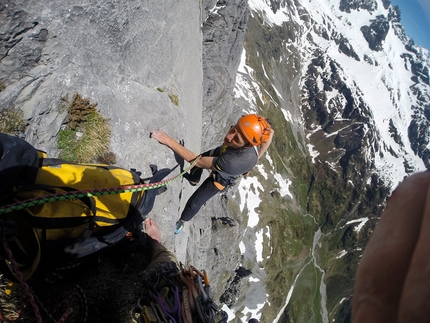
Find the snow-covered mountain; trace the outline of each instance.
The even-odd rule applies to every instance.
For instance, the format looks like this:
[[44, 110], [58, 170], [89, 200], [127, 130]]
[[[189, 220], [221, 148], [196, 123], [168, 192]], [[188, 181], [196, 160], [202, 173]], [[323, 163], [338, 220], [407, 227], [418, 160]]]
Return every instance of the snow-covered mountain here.
[[[239, 298], [230, 301], [231, 322], [244, 322], [251, 317], [258, 317], [263, 322], [350, 322], [350, 307], [355, 270], [363, 249], [384, 206], [385, 200], [401, 179], [412, 173], [430, 168], [430, 63], [429, 50], [416, 46], [404, 32], [399, 9], [386, 0], [248, 0], [250, 15], [247, 25], [243, 52], [236, 79], [235, 102], [244, 112], [258, 112], [270, 118], [275, 131], [275, 140], [269, 153], [255, 172], [241, 182], [234, 198], [248, 217], [241, 247], [243, 258], [242, 266], [253, 273], [238, 273], [242, 278], [242, 292]], [[219, 1], [213, 12], [224, 7]], [[223, 301], [230, 303], [226, 296]]]

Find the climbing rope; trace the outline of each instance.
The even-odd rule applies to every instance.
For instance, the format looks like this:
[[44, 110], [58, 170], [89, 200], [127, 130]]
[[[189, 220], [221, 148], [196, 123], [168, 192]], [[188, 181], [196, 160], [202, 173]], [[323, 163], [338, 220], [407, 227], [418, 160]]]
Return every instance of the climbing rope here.
[[201, 156], [199, 154], [193, 161], [189, 166], [189, 167], [179, 174], [172, 178], [153, 183], [121, 186], [109, 188], [102, 188], [87, 190], [82, 190], [72, 191], [44, 196], [28, 199], [15, 203], [4, 206], [0, 208], [0, 214], [10, 213], [17, 210], [21, 210], [26, 208], [44, 204], [51, 202], [67, 200], [80, 198], [114, 194], [137, 192], [160, 188], [169, 184], [181, 177], [193, 167], [196, 165]]
[[29, 286], [26, 282], [24, 277], [21, 272], [17, 263], [13, 256], [8, 244], [4, 239], [3, 244], [3, 246], [7, 254], [9, 260], [13, 268], [19, 282], [20, 282], [25, 294], [31, 305], [37, 321], [38, 323], [42, 323], [42, 317], [41, 317], [39, 309], [36, 303], [35, 299]]
[[74, 289], [68, 293], [65, 298], [60, 301], [52, 311], [52, 313], [58, 313], [61, 306], [66, 306], [66, 309], [59, 320], [55, 319], [49, 310], [45, 307], [40, 299], [39, 300], [35, 294], [34, 296], [38, 303], [40, 307], [45, 313], [50, 320], [55, 323], [65, 322], [65, 320], [76, 310], [67, 304], [71, 302], [72, 298], [77, 297], [79, 301], [81, 309], [81, 312], [83, 312], [83, 317], [80, 322], [85, 323], [87, 318], [88, 312], [88, 307], [84, 291], [82, 289], [79, 285], [75, 285]]
[[[16, 276], [21, 285], [22, 290], [24, 295], [30, 303], [36, 318], [37, 323], [42, 323], [43, 321], [39, 308], [43, 309], [48, 318], [54, 322], [64, 323], [73, 311], [73, 308], [69, 307], [66, 309], [58, 321], [51, 315], [49, 311], [37, 297], [32, 290], [25, 280], [22, 274], [16, 261], [13, 256], [12, 252], [7, 242], [3, 240], [3, 246], [7, 254], [10, 264], [13, 268]], [[82, 307], [84, 312], [84, 317], [82, 323], [86, 322], [88, 310], [88, 307], [85, 295], [82, 289], [79, 285], [76, 285], [74, 290], [61, 301], [54, 310], [54, 312], [57, 312], [61, 304], [66, 304], [73, 296], [78, 296]], [[0, 322], [4, 321], [7, 322], [16, 322], [16, 320], [9, 320], [5, 318], [0, 314]]]

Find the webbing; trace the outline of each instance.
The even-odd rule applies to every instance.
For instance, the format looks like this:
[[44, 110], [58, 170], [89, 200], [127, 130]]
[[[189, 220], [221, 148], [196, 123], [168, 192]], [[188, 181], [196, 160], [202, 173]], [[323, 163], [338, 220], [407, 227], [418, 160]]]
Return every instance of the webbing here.
[[189, 167], [179, 174], [174, 177], [154, 183], [121, 186], [109, 188], [99, 188], [88, 190], [80, 190], [54, 194], [34, 198], [28, 199], [15, 203], [0, 207], [0, 214], [10, 213], [17, 210], [21, 210], [26, 208], [51, 202], [67, 200], [80, 198], [114, 194], [129, 193], [156, 189], [167, 185], [175, 181], [191, 169], [197, 163], [201, 156], [199, 155], [193, 161], [189, 166]]

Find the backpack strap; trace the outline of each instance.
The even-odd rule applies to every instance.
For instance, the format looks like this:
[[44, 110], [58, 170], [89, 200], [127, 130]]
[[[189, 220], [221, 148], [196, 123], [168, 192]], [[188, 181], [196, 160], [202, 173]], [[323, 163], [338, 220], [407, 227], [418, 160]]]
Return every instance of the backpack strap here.
[[22, 283], [22, 278], [24, 281], [30, 278], [35, 271], [40, 262], [41, 256], [41, 248], [39, 240], [34, 229], [29, 228], [28, 235], [34, 245], [35, 253], [34, 254], [29, 254], [27, 249], [20, 240], [20, 239], [16, 234], [16, 225], [14, 221], [9, 221], [0, 219], [0, 241], [2, 245], [0, 247], [0, 272], [6, 276], [10, 281]]
[[[76, 197], [81, 202], [90, 210], [92, 216], [86, 217], [56, 218], [47, 218], [32, 216], [30, 219], [32, 226], [36, 228], [43, 228], [41, 244], [46, 244], [46, 230], [49, 229], [64, 228], [73, 227], [84, 224], [87, 224], [87, 226], [80, 235], [79, 237], [67, 242], [69, 251], [67, 252], [72, 252], [81, 244], [90, 237], [95, 228], [95, 224], [98, 219], [96, 215], [96, 207], [94, 199], [88, 196]], [[58, 190], [69, 191], [74, 191], [74, 188], [64, 187], [57, 188], [39, 184], [33, 184], [17, 190], [10, 196], [16, 200], [22, 200], [25, 195], [31, 192], [46, 192], [46, 198], [49, 198], [49, 194], [56, 194]], [[26, 209], [28, 213], [32, 214], [32, 206]]]

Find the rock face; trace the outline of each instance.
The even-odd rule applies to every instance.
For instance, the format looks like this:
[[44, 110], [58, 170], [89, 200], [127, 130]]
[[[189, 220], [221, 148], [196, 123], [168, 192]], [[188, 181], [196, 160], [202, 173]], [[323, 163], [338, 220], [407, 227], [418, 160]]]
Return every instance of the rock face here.
[[235, 84], [237, 70], [240, 60], [248, 17], [249, 13], [246, 0], [232, 0], [230, 1], [219, 1], [215, 4], [209, 2], [206, 6], [207, 12], [209, 13], [203, 25], [203, 68], [204, 72], [203, 93], [203, 136], [202, 149], [211, 148], [219, 143], [219, 139], [222, 138], [231, 125], [236, 123], [237, 119], [241, 116], [242, 111], [233, 105], [233, 91]]
[[[138, 169], [144, 178], [152, 175], [148, 164], [154, 164], [161, 168], [174, 168], [178, 162], [170, 150], [148, 136], [153, 129], [162, 129], [178, 140], [183, 140], [186, 147], [196, 152], [220, 144], [227, 126], [239, 117], [232, 104], [236, 70], [239, 62], [248, 12], [246, 0], [197, 2], [179, 1], [154, 1], [149, 3], [138, 1], [78, 1], [68, 0], [51, 3], [44, 1], [18, 1], [0, 4], [0, 73], [1, 77], [0, 107], [22, 110], [27, 129], [20, 135], [38, 148], [47, 151], [49, 156], [56, 156], [58, 152], [56, 140], [59, 131], [66, 120], [66, 113], [61, 103], [64, 98], [71, 99], [75, 92], [98, 103], [97, 107], [104, 116], [109, 117], [113, 133], [111, 145], [119, 166]], [[224, 220], [230, 213], [227, 199], [221, 197], [211, 201], [181, 235], [173, 236], [173, 229], [184, 203], [193, 190], [187, 183], [178, 181], [168, 187], [167, 191], [158, 197], [151, 215], [160, 226], [166, 246], [176, 252], [179, 260], [208, 270], [215, 296], [220, 296], [226, 282], [238, 266], [240, 226], [226, 224]], [[169, 100], [169, 93], [179, 98], [178, 107]], [[205, 124], [202, 141], [202, 119]], [[171, 176], [179, 172], [177, 167]]]
[[369, 48], [375, 51], [382, 51], [382, 42], [384, 41], [389, 29], [389, 21], [383, 16], [377, 16], [375, 20], [373, 20], [370, 26], [362, 26], [361, 29], [364, 37], [369, 44]]
[[[42, 2], [14, 1], [1, 7], [2, 20], [10, 24], [2, 27], [2, 58], [0, 68], [3, 78], [2, 82], [5, 88], [0, 97], [1, 106], [13, 106], [24, 111], [24, 118], [28, 123], [26, 139], [55, 155], [56, 151], [55, 137], [64, 119], [64, 114], [58, 110], [60, 98], [78, 93], [97, 102], [101, 112], [112, 119], [113, 132], [112, 147], [122, 165], [128, 160], [134, 164], [142, 155], [147, 156], [154, 150], [142, 141], [147, 138], [151, 129], [171, 124], [173, 120], [181, 120], [172, 135], [181, 135], [186, 139], [200, 137], [200, 124], [198, 120], [185, 132], [185, 119], [201, 112], [201, 96], [202, 68], [201, 61], [193, 58], [201, 56], [201, 12], [198, 5], [181, 8], [180, 1], [168, 8], [169, 4], [161, 1], [149, 6], [136, 1], [123, 5], [120, 1], [104, 2], [85, 2], [63, 1], [47, 6]], [[167, 92], [177, 95], [185, 109], [179, 109], [169, 102]], [[186, 14], [190, 28], [179, 28]], [[191, 145], [199, 146], [199, 141], [186, 140]], [[163, 88], [166, 94], [161, 94], [154, 88]], [[168, 15], [171, 10], [177, 14]], [[171, 32], [176, 28], [181, 32]]]
[[367, 10], [371, 12], [375, 10], [378, 6], [376, 1], [374, 0], [341, 0], [339, 5], [339, 9], [348, 13], [351, 13], [352, 10]]
[[[118, 1], [63, 1], [52, 4], [42, 1], [14, 1], [0, 7], [1, 21], [8, 23], [1, 26], [3, 58], [0, 63], [0, 68], [4, 90], [0, 92], [0, 106], [22, 110], [27, 127], [25, 137], [29, 142], [53, 156], [57, 155], [56, 137], [65, 119], [66, 114], [60, 103], [63, 97], [71, 98], [75, 92], [98, 103], [98, 108], [102, 114], [110, 119], [112, 130], [111, 150], [116, 154], [118, 166], [140, 169], [143, 178], [152, 175], [148, 164], [154, 164], [161, 168], [173, 168], [177, 163], [171, 151], [148, 136], [153, 129], [163, 129], [175, 138], [184, 140], [189, 149], [199, 151], [201, 134], [201, 111], [203, 74], [201, 57], [202, 49], [202, 11], [198, 3], [158, 1], [150, 4], [133, 1], [125, 3]], [[151, 215], [160, 224], [168, 248], [175, 249], [175, 241], [172, 233], [181, 203], [181, 197], [188, 197], [191, 191], [187, 186], [182, 195], [181, 182], [176, 182], [159, 198]], [[179, 97], [180, 102], [177, 107], [169, 100], [168, 93]]]

